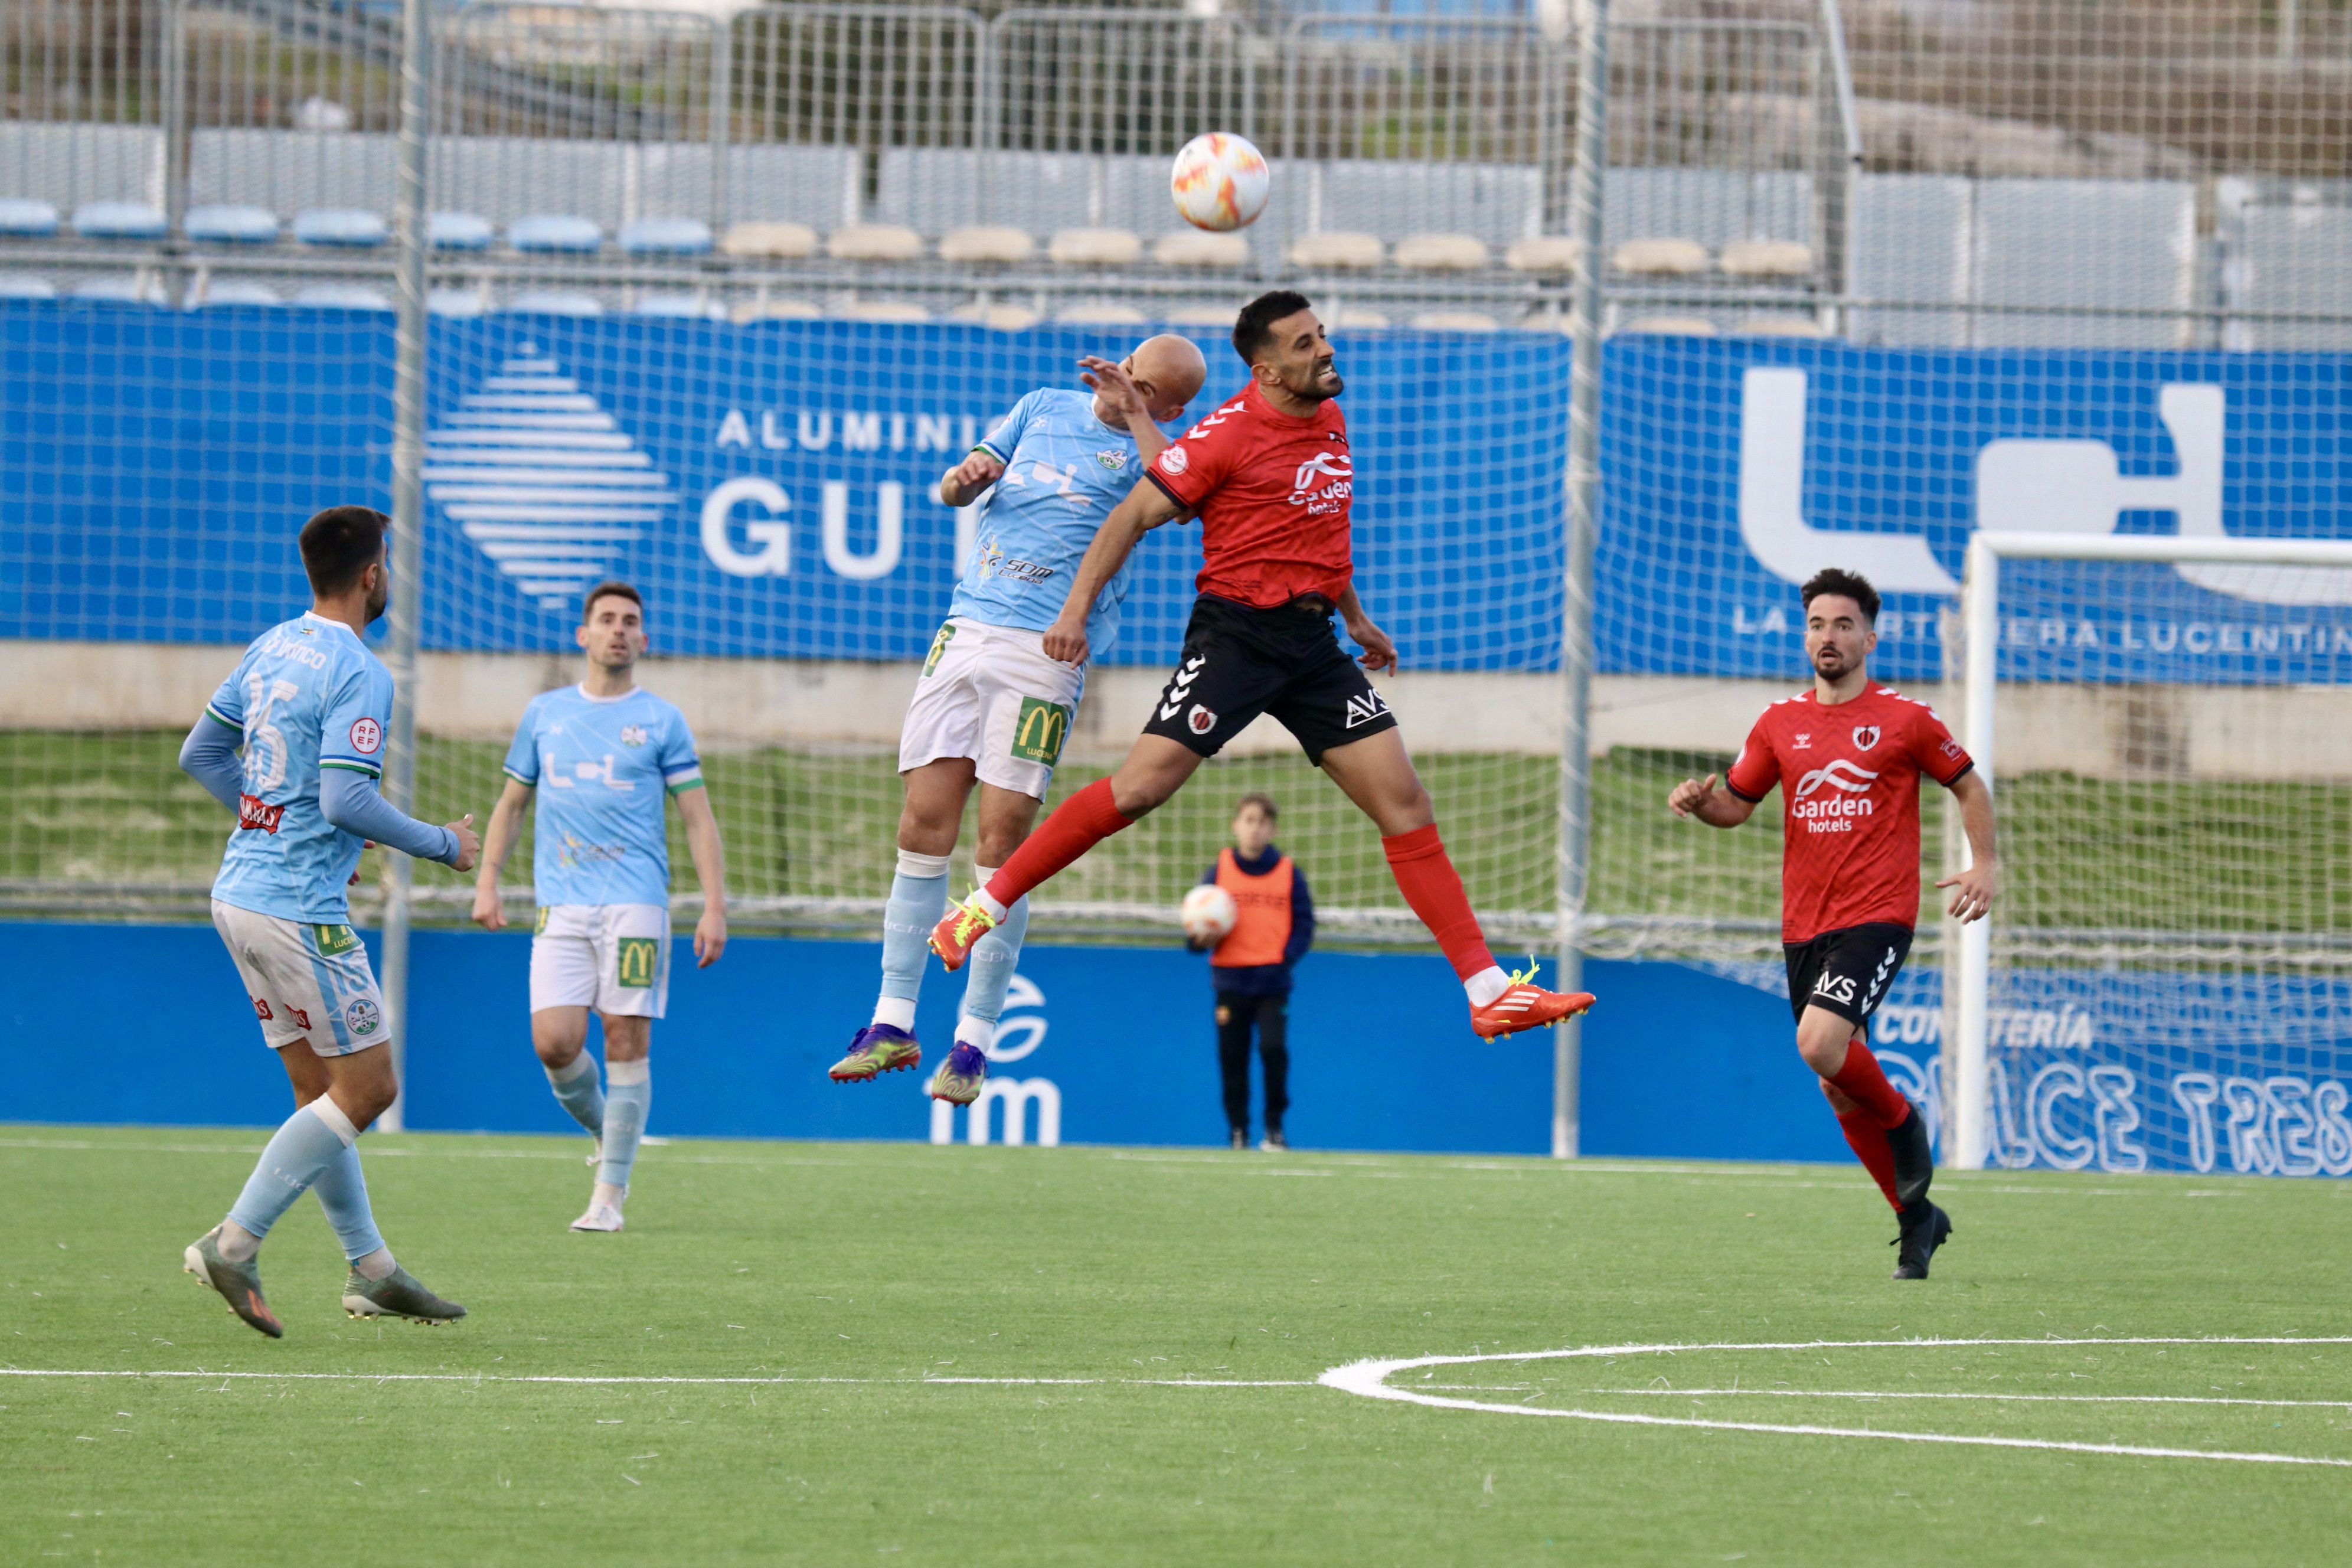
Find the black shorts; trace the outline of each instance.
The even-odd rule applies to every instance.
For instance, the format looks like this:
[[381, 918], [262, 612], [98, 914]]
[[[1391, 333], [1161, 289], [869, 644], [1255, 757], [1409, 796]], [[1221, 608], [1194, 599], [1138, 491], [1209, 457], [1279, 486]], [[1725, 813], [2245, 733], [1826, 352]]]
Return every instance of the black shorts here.
[[1395, 727], [1396, 719], [1360, 666], [1339, 647], [1328, 608], [1257, 608], [1204, 595], [1195, 602], [1177, 668], [1155, 706], [1144, 732], [1174, 740], [1204, 757], [1212, 756], [1261, 714], [1271, 714], [1299, 742], [1312, 763], [1331, 749]]
[[1808, 1005], [1820, 1005], [1859, 1026], [1864, 1025], [1882, 1001], [1906, 956], [1914, 936], [1912, 929], [1891, 923], [1872, 923], [1824, 932], [1805, 942], [1784, 944], [1791, 1011], [1800, 1021]]

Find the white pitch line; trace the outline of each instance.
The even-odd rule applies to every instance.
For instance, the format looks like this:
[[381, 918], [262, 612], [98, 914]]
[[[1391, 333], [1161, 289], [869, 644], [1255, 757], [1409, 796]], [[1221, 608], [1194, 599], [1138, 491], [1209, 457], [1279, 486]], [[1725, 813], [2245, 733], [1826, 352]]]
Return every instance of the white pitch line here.
[[726, 1376], [284, 1372], [208, 1372], [201, 1370], [110, 1370], [0, 1368], [0, 1376], [56, 1379], [322, 1381], [368, 1383], [426, 1383], [602, 1385], [765, 1386], [783, 1384], [940, 1384], [1022, 1386], [1122, 1386], [1234, 1388], [1316, 1387], [1317, 1380], [1237, 1380], [940, 1376], [887, 1378], [829, 1376], [730, 1377]]
[[[1592, 1394], [1653, 1396], [1718, 1397], [1748, 1396], [1853, 1399], [1858, 1400], [1934, 1400], [2027, 1403], [2191, 1405], [2280, 1408], [2352, 1409], [2352, 1400], [2277, 1400], [2207, 1396], [2055, 1394], [1910, 1391], [1828, 1391], [1743, 1387], [1698, 1389], [1591, 1388], [1582, 1391]], [[1465, 1385], [1464, 1392], [1482, 1392], [1476, 1385]]]
[[1387, 1380], [1402, 1371], [1502, 1362], [1601, 1358], [1730, 1351], [1812, 1351], [1840, 1349], [1942, 1349], [1996, 1346], [2174, 1345], [2301, 1345], [2352, 1343], [2352, 1337], [2143, 1337], [1871, 1341], [1664, 1343], [1580, 1347], [1559, 1350], [1363, 1361], [1327, 1370], [1318, 1380], [1324, 1385], [1364, 1397], [1440, 1408], [1628, 1425], [2138, 1457], [2352, 1468], [2352, 1458], [2092, 1443], [1990, 1436], [1922, 1433], [1651, 1415], [1449, 1398], [1391, 1384]]

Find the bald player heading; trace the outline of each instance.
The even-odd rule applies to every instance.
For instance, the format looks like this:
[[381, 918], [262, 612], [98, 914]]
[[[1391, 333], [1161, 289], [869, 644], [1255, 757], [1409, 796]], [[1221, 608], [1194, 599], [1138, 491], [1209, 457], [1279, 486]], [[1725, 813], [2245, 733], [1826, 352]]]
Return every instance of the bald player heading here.
[[[1019, 847], [1034, 822], [1083, 693], [1087, 666], [1049, 658], [1041, 645], [1098, 529], [1171, 440], [1160, 426], [1179, 422], [1207, 374], [1202, 353], [1188, 338], [1166, 334], [1146, 340], [1118, 363], [1089, 355], [1078, 361], [1087, 389], [1047, 387], [1026, 394], [971, 453], [940, 478], [939, 499], [956, 508], [985, 496], [974, 550], [923, 666], [902, 729], [900, 768], [905, 788], [897, 869], [886, 910], [881, 986], [872, 1018], [829, 1072], [837, 1081], [865, 1081], [921, 1062], [913, 1025], [929, 931], [948, 905], [947, 870], [969, 795], [980, 790], [978, 863], [984, 879]], [[929, 1086], [934, 1098], [969, 1105], [984, 1085], [987, 1056], [1026, 927], [1024, 901], [975, 953], [953, 1047]], [[1119, 572], [1091, 595], [1087, 619], [1090, 643], [1099, 651], [1115, 640], [1130, 574]]]

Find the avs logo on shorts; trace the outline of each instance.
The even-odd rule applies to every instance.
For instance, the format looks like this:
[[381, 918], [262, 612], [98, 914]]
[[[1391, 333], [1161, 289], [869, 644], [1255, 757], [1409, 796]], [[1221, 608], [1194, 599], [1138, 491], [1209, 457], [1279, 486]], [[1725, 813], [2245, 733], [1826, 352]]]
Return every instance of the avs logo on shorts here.
[[1390, 711], [1388, 704], [1377, 690], [1368, 689], [1364, 694], [1349, 697], [1345, 709], [1345, 728], [1351, 729], [1370, 721]]

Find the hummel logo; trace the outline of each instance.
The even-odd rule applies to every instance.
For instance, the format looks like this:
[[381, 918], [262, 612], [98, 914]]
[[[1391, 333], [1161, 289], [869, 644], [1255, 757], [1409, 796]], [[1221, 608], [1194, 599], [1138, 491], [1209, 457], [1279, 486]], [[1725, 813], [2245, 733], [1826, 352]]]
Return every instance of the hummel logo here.
[[1791, 749], [1801, 750], [1811, 749], [1811, 740], [1810, 732], [1799, 731], [1794, 736]]
[[1184, 663], [1171, 679], [1158, 714], [1161, 721], [1173, 721], [1189, 700], [1192, 686], [1205, 665], [1205, 656], [1197, 656]]

